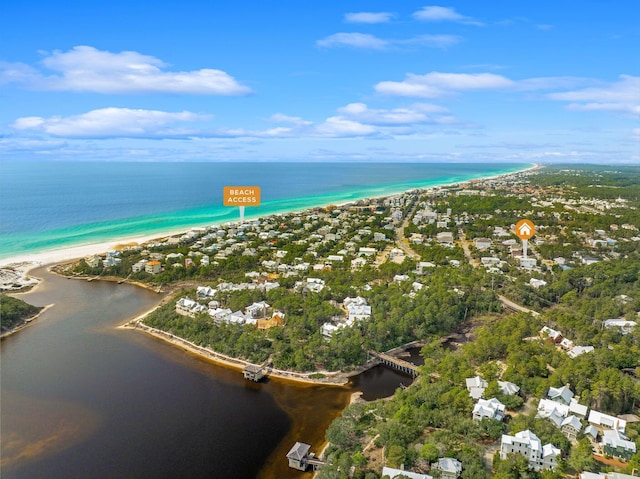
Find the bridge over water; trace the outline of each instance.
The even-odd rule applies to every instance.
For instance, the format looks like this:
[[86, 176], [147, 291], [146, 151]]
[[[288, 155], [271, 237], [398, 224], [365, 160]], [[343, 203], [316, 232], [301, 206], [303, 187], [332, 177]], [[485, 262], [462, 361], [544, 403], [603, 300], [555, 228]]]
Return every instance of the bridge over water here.
[[375, 358], [381, 362], [381, 363], [407, 374], [411, 375], [413, 377], [417, 376], [418, 372], [418, 366], [411, 363], [402, 359], [395, 357], [385, 353], [381, 353], [374, 351], [368, 351], [369, 355]]

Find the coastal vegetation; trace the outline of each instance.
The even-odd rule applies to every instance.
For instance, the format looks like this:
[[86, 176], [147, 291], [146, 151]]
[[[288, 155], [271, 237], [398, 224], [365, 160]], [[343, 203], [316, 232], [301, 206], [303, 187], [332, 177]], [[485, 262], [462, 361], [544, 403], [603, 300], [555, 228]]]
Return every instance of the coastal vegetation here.
[[31, 305], [20, 299], [9, 296], [5, 294], [0, 294], [0, 319], [2, 331], [10, 330], [36, 315], [42, 308]]
[[[108, 267], [89, 258], [79, 263], [74, 273], [95, 276], [111, 275], [174, 289], [170, 300], [143, 320], [145, 324], [217, 352], [259, 364], [269, 361], [278, 369], [309, 373], [319, 378], [330, 371], [353, 371], [369, 361], [371, 352], [384, 352], [419, 339], [425, 363], [411, 386], [384, 400], [351, 404], [327, 431], [327, 464], [318, 471], [318, 478], [379, 478], [381, 464], [432, 473], [432, 462], [448, 456], [463, 462], [462, 478], [561, 477], [583, 471], [605, 471], [613, 466], [594, 461], [588, 438], [568, 439], [551, 421], [537, 416], [537, 403], [550, 389], [569, 385], [584, 406], [613, 415], [637, 414], [640, 397], [640, 335], [637, 328], [610, 327], [608, 320], [631, 325], [640, 319], [640, 221], [639, 168], [568, 168], [558, 167], [526, 175], [408, 193], [391, 198], [356, 202], [352, 205], [287, 214], [244, 225], [230, 225], [121, 251], [104, 261], [115, 261]], [[527, 430], [563, 451], [555, 471], [534, 472], [519, 455], [499, 458], [501, 434], [513, 434]], [[474, 404], [464, 381], [477, 375], [487, 382], [484, 399], [497, 398], [507, 409], [507, 421], [471, 418]], [[244, 318], [242, 311], [262, 301], [283, 321], [268, 328], [222, 320], [213, 313], [223, 308]], [[512, 229], [520, 218], [532, 218], [537, 230], [526, 257]], [[192, 314], [177, 309], [180, 298], [194, 299], [200, 286], [211, 287], [212, 296], [200, 300], [200, 311]], [[347, 303], [356, 297], [371, 313], [348, 323]], [[570, 346], [548, 341], [542, 328], [560, 330]], [[640, 446], [640, 427], [631, 420], [625, 429], [629, 439]], [[498, 381], [507, 381], [521, 388], [516, 396], [501, 391]], [[638, 453], [616, 469], [630, 471], [640, 463]], [[161, 267], [149, 272], [135, 266], [156, 258]]]

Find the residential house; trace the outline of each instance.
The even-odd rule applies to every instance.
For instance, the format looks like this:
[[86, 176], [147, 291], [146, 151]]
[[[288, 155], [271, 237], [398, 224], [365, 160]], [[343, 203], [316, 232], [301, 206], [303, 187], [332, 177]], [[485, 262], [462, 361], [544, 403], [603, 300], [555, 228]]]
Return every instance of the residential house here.
[[588, 353], [594, 351], [594, 347], [592, 346], [576, 346], [566, 353], [572, 359], [573, 359], [583, 354]]
[[427, 269], [433, 268], [437, 265], [431, 262], [419, 262], [416, 269], [417, 274], [421, 275], [425, 273]]
[[452, 458], [444, 457], [446, 458], [439, 458], [437, 462], [431, 464], [432, 471], [439, 471], [440, 478], [453, 479], [457, 479], [460, 475], [462, 471], [462, 464], [459, 460]]
[[199, 286], [196, 290], [196, 295], [198, 299], [210, 299], [214, 298], [216, 291], [215, 289], [210, 287], [211, 286]]
[[600, 430], [612, 429], [624, 434], [626, 427], [626, 421], [622, 419], [599, 412], [595, 410], [591, 410], [588, 417], [587, 421], [594, 426]]
[[603, 324], [605, 328], [610, 329], [617, 328], [621, 334], [625, 335], [631, 333], [632, 329], [637, 326], [637, 321], [629, 321], [622, 318], [619, 319], [611, 319], [605, 320]]
[[545, 444], [543, 447], [539, 438], [529, 430], [516, 433], [515, 436], [506, 435], [502, 435], [500, 454], [501, 459], [506, 459], [508, 455], [516, 453], [521, 454], [527, 459], [530, 468], [538, 471], [551, 469], [555, 469], [561, 450], [555, 447], [551, 444]]
[[284, 314], [278, 311], [273, 313], [272, 317], [269, 319], [258, 319], [256, 325], [259, 330], [264, 330], [272, 328], [278, 326], [284, 326]]
[[576, 441], [577, 435], [581, 432], [582, 428], [582, 424], [578, 418], [573, 415], [568, 415], [562, 422], [560, 428], [562, 432], [568, 439], [572, 441]]
[[478, 376], [466, 379], [466, 387], [469, 392], [469, 394], [473, 399], [477, 399], [481, 398], [484, 392], [488, 385], [487, 381], [484, 380]]
[[623, 459], [628, 461], [636, 452], [636, 446], [634, 442], [627, 440], [627, 438], [617, 430], [612, 430], [608, 429], [603, 432], [602, 442], [603, 452], [608, 455]]
[[96, 268], [100, 266], [102, 261], [99, 255], [91, 255], [83, 258], [86, 264], [91, 268]]
[[397, 469], [388, 467], [383, 467], [382, 474], [382, 478], [396, 479], [433, 479], [431, 475], [417, 473], [401, 469]]
[[351, 266], [352, 270], [358, 270], [365, 266], [367, 263], [366, 259], [359, 257], [360, 258], [356, 258], [351, 261]]
[[551, 400], [565, 405], [569, 406], [574, 395], [568, 386], [564, 386], [559, 388], [550, 387], [547, 393], [547, 397]]
[[175, 310], [179, 314], [187, 316], [194, 317], [198, 314], [207, 312], [207, 308], [195, 301], [188, 298], [182, 298], [176, 302]]
[[543, 280], [534, 278], [531, 278], [529, 282], [530, 286], [531, 286], [536, 289], [538, 289], [547, 285], [547, 282]]
[[563, 337], [560, 331], [553, 330], [545, 325], [539, 332], [540, 337], [547, 340], [552, 342], [558, 344], [562, 341]]
[[254, 319], [260, 319], [265, 318], [268, 309], [270, 305], [263, 301], [254, 303], [245, 309], [245, 316], [248, 316]]
[[443, 244], [448, 244], [452, 245], [453, 243], [453, 233], [449, 232], [439, 232], [441, 233], [437, 233], [436, 238], [437, 242]]
[[148, 262], [147, 262], [145, 266], [145, 272], [152, 274], [158, 274], [161, 272], [162, 268], [162, 264], [157, 260], [152, 260]]
[[132, 271], [133, 273], [137, 273], [141, 272], [145, 270], [145, 267], [148, 262], [148, 260], [147, 259], [143, 259], [132, 265]]
[[505, 414], [505, 405], [495, 398], [487, 400], [480, 398], [475, 405], [472, 412], [474, 421], [480, 421], [483, 419], [495, 419], [502, 421]]
[[520, 265], [521, 268], [529, 270], [535, 268], [537, 264], [537, 259], [535, 258], [519, 256], [517, 259], [519, 259]]
[[561, 428], [563, 421], [569, 414], [569, 406], [560, 402], [547, 399], [540, 399], [538, 406], [538, 411], [536, 415], [537, 418], [544, 418], [548, 419], [556, 425], [556, 427]]
[[586, 471], [579, 474], [579, 479], [637, 479], [638, 476], [634, 476], [622, 473], [614, 472], [599, 473], [587, 472]]
[[483, 251], [491, 247], [492, 243], [492, 240], [488, 238], [477, 238], [474, 240], [475, 246], [479, 251]]
[[520, 392], [520, 387], [513, 383], [509, 382], [502, 381], [498, 381], [498, 385], [502, 393], [506, 395], [516, 395]]

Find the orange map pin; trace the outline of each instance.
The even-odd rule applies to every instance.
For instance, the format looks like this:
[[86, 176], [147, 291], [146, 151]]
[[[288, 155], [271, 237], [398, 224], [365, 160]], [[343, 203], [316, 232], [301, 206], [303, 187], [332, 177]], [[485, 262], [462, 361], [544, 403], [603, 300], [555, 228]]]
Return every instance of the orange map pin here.
[[522, 240], [527, 240], [533, 237], [535, 233], [535, 227], [532, 221], [526, 219], [522, 219], [516, 224], [515, 231], [516, 235]]

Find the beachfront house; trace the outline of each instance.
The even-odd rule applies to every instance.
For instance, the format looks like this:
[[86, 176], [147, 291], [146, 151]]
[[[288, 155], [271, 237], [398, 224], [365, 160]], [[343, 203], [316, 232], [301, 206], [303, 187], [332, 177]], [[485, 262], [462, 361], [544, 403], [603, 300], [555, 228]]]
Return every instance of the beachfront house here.
[[97, 268], [101, 265], [102, 261], [102, 260], [99, 256], [95, 255], [89, 255], [91, 256], [86, 256], [84, 259], [85, 263], [91, 268]]
[[207, 312], [207, 306], [202, 305], [195, 301], [188, 298], [182, 298], [176, 302], [175, 310], [179, 314], [191, 317], [194, 317], [198, 314]]
[[159, 274], [162, 270], [162, 265], [160, 261], [156, 260], [152, 260], [146, 263], [144, 268], [147, 273], [155, 275], [155, 274]]

